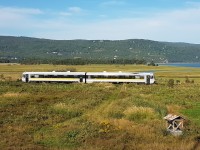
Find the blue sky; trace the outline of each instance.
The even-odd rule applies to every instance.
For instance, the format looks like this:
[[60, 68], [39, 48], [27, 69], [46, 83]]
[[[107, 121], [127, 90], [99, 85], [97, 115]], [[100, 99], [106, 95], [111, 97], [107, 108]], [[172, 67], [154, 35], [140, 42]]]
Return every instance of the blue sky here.
[[200, 0], [0, 0], [0, 35], [25, 36], [52, 39], [108, 39], [112, 40], [135, 39], [147, 39], [161, 41], [177, 42], [200, 43]]

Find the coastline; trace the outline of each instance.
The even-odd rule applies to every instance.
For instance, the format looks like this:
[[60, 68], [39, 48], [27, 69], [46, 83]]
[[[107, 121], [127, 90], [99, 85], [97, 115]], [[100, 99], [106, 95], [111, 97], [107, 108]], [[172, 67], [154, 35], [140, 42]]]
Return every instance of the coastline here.
[[158, 65], [163, 66], [168, 66], [181, 67], [187, 67], [200, 68], [200, 63], [158, 63]]

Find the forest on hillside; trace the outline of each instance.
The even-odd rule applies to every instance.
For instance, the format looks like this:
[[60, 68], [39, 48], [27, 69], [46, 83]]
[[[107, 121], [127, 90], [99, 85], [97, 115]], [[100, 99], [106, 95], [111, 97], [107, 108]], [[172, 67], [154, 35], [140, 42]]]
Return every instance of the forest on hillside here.
[[142, 64], [150, 62], [162, 63], [173, 62], [200, 62], [200, 45], [196, 44], [162, 42], [140, 39], [118, 40], [54, 40], [24, 37], [0, 36], [0, 62], [4, 62], [33, 63], [40, 63], [63, 64], [114, 64], [112, 63], [121, 64]]

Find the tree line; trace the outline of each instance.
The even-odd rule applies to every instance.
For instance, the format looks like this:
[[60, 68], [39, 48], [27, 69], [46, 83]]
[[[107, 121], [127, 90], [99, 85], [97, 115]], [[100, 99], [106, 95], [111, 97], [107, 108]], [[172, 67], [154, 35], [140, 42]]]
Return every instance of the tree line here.
[[80, 58], [76, 59], [60, 59], [62, 60], [56, 59], [40, 59], [34, 58], [36, 59], [31, 58], [29, 59], [23, 59], [19, 61], [19, 63], [24, 64], [46, 64], [63, 65], [79, 65], [96, 64], [125, 64], [123, 65], [130, 64], [146, 64], [147, 62], [145, 60], [141, 59], [112, 59], [114, 60], [108, 59], [84, 59]]

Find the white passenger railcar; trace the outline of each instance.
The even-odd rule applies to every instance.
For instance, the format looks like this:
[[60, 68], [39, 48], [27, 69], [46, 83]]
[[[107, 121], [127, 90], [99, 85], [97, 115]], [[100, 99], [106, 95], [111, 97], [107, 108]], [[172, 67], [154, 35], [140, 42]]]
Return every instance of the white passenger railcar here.
[[75, 82], [79, 83], [83, 82], [84, 83], [94, 83], [98, 82], [113, 83], [138, 83], [151, 84], [155, 83], [154, 73], [142, 72], [141, 73], [123, 72], [107, 72], [103, 71], [105, 72], [24, 72], [22, 77], [22, 81], [25, 82], [62, 82], [71, 83]]
[[54, 72], [24, 72], [22, 76], [22, 81], [25, 82], [70, 82], [68, 83], [77, 82], [85, 82], [85, 72], [58, 72], [52, 71]]
[[100, 82], [117, 83], [138, 83], [153, 84], [155, 81], [153, 73], [141, 73], [123, 72], [88, 72], [86, 75], [87, 83]]

